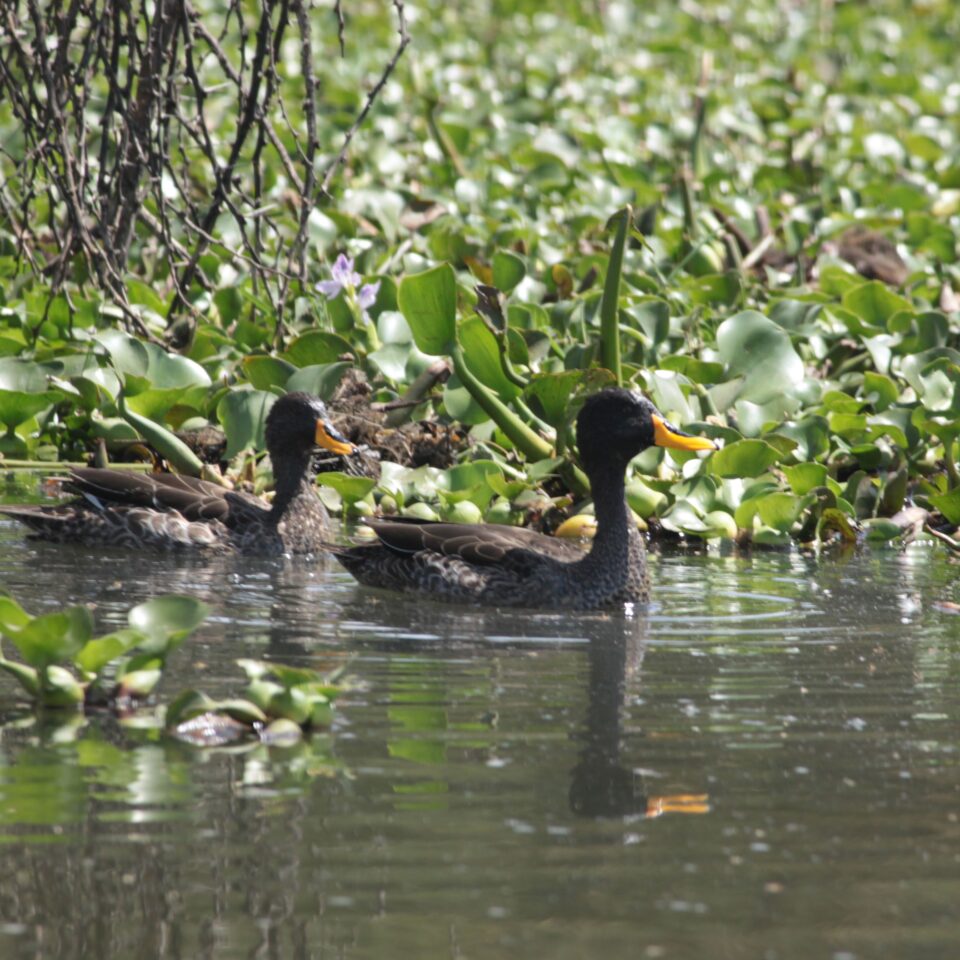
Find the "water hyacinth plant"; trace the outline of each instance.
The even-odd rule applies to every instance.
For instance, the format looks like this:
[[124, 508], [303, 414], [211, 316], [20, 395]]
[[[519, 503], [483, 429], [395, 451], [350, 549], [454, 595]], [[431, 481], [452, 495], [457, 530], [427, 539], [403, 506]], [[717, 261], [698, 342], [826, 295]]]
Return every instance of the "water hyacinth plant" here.
[[[345, 60], [316, 33], [312, 95], [331, 98], [301, 153], [289, 150], [306, 95], [290, 21], [281, 17], [276, 42], [257, 48], [256, 30], [230, 36], [249, 64], [269, 49], [283, 52], [265, 102], [250, 115], [260, 134], [238, 144], [229, 176], [202, 151], [221, 137], [181, 137], [174, 172], [149, 182], [184, 184], [179, 200], [159, 189], [142, 204], [143, 220], [126, 224], [123, 269], [97, 273], [95, 249], [63, 261], [32, 224], [54, 222], [60, 237], [97, 240], [81, 215], [58, 190], [65, 163], [97, 153], [106, 99], [64, 88], [77, 103], [67, 141], [85, 144], [61, 157], [62, 141], [40, 129], [23, 139], [18, 118], [0, 108], [0, 169], [15, 230], [0, 222], [0, 453], [6, 466], [129, 455], [144, 445], [184, 472], [241, 473], [263, 441], [263, 413], [278, 392], [304, 389], [327, 400], [352, 379], [368, 388], [371, 419], [385, 408], [463, 438], [443, 463], [383, 453], [380, 479], [367, 489], [337, 477], [328, 482], [349, 513], [398, 512], [523, 523], [590, 508], [568, 430], [583, 395], [617, 381], [643, 389], [667, 416], [713, 438], [724, 448], [700, 462], [650, 451], [632, 465], [631, 504], [655, 534], [778, 545], [895, 538], [925, 528], [954, 546], [960, 518], [960, 152], [951, 69], [956, 23], [952, 4], [924, 3], [922, 17], [903, 17], [897, 4], [794, 4], [786, 29], [781, 3], [736, 1], [699, 18], [683, 4], [507, 4], [488, 22], [495, 45], [467, 42], [457, 10], [429, 1], [417, 21], [417, 55], [427, 65], [371, 106], [358, 93], [398, 47], [398, 26], [376, 5], [353, 5], [351, 27], [365, 36]], [[232, 115], [237, 81], [210, 59], [198, 122]], [[105, 48], [78, 27], [63, 44], [43, 46], [31, 18], [20, 19], [24, 40], [78, 64]], [[201, 462], [179, 435], [209, 428], [223, 431], [227, 447], [216, 463]], [[349, 133], [350, 166], [314, 194], [315, 149], [334, 157]], [[17, 61], [3, 82], [30, 84]], [[51, 7], [46, 37], [67, 28]], [[106, 178], [81, 169], [92, 191]], [[201, 2], [193, 29], [215, 10]]]
[[61, 611], [31, 617], [9, 594], [0, 594], [0, 635], [14, 646], [21, 660], [13, 660], [0, 653], [0, 669], [14, 677], [35, 705], [48, 708], [75, 708], [99, 706], [122, 711], [149, 696], [159, 681], [168, 658], [199, 625], [207, 614], [207, 606], [194, 598], [176, 595], [160, 596], [130, 609], [127, 627], [94, 638], [92, 613], [87, 606], [73, 606]]
[[368, 352], [380, 348], [380, 342], [368, 311], [375, 303], [380, 287], [380, 281], [373, 283], [362, 283], [362, 276], [354, 270], [354, 260], [341, 253], [336, 259], [331, 270], [332, 279], [318, 282], [315, 288], [328, 300], [335, 300], [340, 296], [353, 315], [354, 320], [365, 335]]
[[297, 740], [303, 733], [329, 727], [332, 719], [333, 702], [349, 687], [342, 682], [343, 667], [325, 674], [317, 670], [258, 660], [242, 659], [236, 662], [246, 674], [249, 682], [240, 697], [216, 701], [194, 689], [185, 690], [172, 701], [166, 711], [165, 722], [167, 729], [180, 738], [198, 745], [216, 745], [246, 736], [255, 736], [267, 742]]

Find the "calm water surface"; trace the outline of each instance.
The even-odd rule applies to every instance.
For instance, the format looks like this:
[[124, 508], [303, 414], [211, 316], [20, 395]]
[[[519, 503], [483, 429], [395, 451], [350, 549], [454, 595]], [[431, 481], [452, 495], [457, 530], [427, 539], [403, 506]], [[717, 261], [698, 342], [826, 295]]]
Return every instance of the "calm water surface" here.
[[206, 751], [110, 722], [58, 717], [42, 724], [18, 709], [13, 681], [0, 677], [0, 958], [105, 958], [770, 958], [950, 958], [960, 957], [960, 641], [958, 564], [941, 550], [923, 545], [822, 559], [781, 553], [667, 555], [654, 559], [655, 605], [637, 617], [483, 612], [361, 592], [339, 568], [243, 560], [201, 562], [87, 552], [25, 542], [15, 524], [0, 524], [0, 583], [34, 613], [70, 602], [93, 602], [101, 631], [123, 622], [128, 606], [162, 592], [191, 592], [208, 600], [214, 613], [176, 657], [162, 688], [167, 697], [189, 685], [222, 697], [244, 685], [234, 660], [247, 655], [327, 668], [347, 661], [359, 687], [340, 703], [334, 728], [290, 750], [251, 746]]

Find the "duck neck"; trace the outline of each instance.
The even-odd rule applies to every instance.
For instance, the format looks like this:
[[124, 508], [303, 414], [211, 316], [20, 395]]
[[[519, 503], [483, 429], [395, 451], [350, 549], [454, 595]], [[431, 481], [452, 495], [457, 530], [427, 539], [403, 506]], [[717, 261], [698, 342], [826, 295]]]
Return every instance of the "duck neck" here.
[[288, 453], [278, 457], [271, 456], [274, 471], [275, 491], [270, 518], [275, 523], [279, 523], [295, 501], [305, 497], [308, 502], [317, 498], [307, 474], [310, 464], [310, 452], [306, 450], [302, 453], [292, 454]]
[[590, 477], [597, 528], [590, 556], [602, 558], [605, 564], [626, 562], [631, 542], [638, 535], [631, 521], [629, 509], [625, 497], [625, 469], [616, 467], [608, 470], [598, 471]]

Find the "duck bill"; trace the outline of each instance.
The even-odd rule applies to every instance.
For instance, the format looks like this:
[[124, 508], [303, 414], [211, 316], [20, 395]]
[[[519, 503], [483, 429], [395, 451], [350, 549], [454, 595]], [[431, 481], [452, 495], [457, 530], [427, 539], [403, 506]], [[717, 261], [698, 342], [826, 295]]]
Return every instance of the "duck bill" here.
[[347, 456], [353, 453], [355, 448], [336, 430], [326, 420], [318, 419], [316, 423], [315, 434], [315, 442], [317, 446], [342, 456]]
[[661, 417], [654, 415], [652, 419], [654, 427], [654, 442], [657, 446], [688, 451], [715, 450], [717, 445], [707, 438], [694, 436], [679, 430]]

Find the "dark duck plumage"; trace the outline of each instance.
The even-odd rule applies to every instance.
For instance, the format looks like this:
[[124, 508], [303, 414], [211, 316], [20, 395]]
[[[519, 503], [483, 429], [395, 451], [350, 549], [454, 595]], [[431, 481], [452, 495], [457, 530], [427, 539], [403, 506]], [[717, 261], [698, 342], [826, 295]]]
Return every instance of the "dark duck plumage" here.
[[139, 474], [110, 469], [80, 468], [71, 471], [67, 487], [79, 497], [58, 506], [3, 506], [0, 511], [26, 524], [38, 539], [133, 548], [186, 549], [241, 552], [269, 555], [319, 553], [322, 549], [329, 518], [314, 488], [310, 469], [312, 453], [318, 447], [340, 454], [349, 454], [353, 448], [330, 424], [323, 402], [305, 393], [291, 393], [277, 399], [266, 418], [265, 439], [275, 478], [275, 494], [271, 505], [251, 494], [229, 491], [211, 482], [174, 474]]
[[627, 389], [611, 388], [588, 398], [577, 419], [577, 440], [583, 467], [590, 480], [598, 528], [590, 551], [523, 528], [402, 520], [371, 521], [378, 542], [329, 549], [361, 584], [428, 595], [443, 600], [499, 606], [580, 609], [608, 608], [649, 599], [649, 588], [644, 547], [625, 500], [625, 473], [630, 460], [652, 444], [688, 450], [714, 449], [712, 441], [682, 433], [666, 421], [646, 398]]

